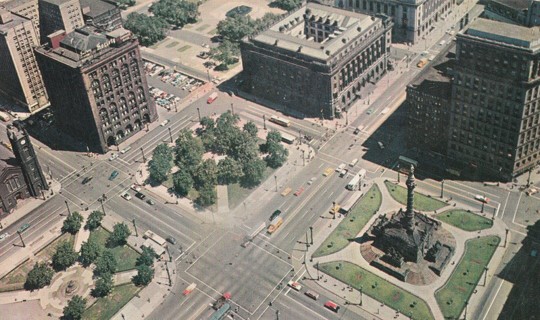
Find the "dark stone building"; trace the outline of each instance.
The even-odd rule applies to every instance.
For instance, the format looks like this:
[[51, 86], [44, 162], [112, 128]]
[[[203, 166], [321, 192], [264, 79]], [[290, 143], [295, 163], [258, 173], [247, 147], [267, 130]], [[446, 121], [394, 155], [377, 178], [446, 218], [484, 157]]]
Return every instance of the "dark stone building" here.
[[80, 0], [80, 2], [84, 20], [86, 25], [95, 27], [102, 31], [111, 31], [122, 27], [122, 18], [120, 12], [120, 10], [117, 6], [107, 2], [99, 0]]
[[362, 89], [369, 83], [374, 83], [386, 72], [392, 25], [391, 19], [385, 16], [375, 17], [313, 3], [312, 2], [292, 13], [269, 29], [241, 43], [242, 58], [245, 81], [244, 86], [245, 90], [254, 95], [281, 105], [304, 115], [333, 118], [346, 111], [362, 93]]
[[69, 34], [52, 38], [50, 43], [36, 49], [36, 56], [50, 96], [56, 118], [62, 128], [69, 134], [86, 141], [90, 150], [102, 153], [107, 152], [110, 147], [118, 144], [142, 129], [148, 123], [155, 121], [158, 117], [154, 102], [149, 93], [147, 82], [143, 69], [138, 42], [129, 31], [121, 28], [108, 33], [97, 33], [94, 28], [85, 27]]
[[49, 187], [41, 168], [30, 139], [25, 129], [17, 123], [14, 125], [9, 125], [7, 129], [7, 134], [11, 144], [12, 151], [0, 145], [0, 217], [7, 215], [16, 207], [17, 201], [31, 196], [36, 197], [41, 195], [43, 190], [48, 190]]
[[532, 27], [540, 25], [540, 1], [536, 0], [489, 0], [487, 3], [482, 14], [483, 18], [509, 23]]
[[450, 46], [448, 50], [440, 55], [431, 63], [426, 68], [422, 73], [407, 86], [407, 97], [406, 101], [407, 115], [407, 146], [410, 148], [414, 147], [420, 150], [434, 152], [445, 155], [447, 149], [450, 102], [452, 89], [451, 78], [452, 70], [455, 59], [455, 46]]
[[476, 19], [467, 30], [457, 35], [456, 61], [452, 92], [448, 154], [451, 159], [462, 162], [483, 175], [487, 174], [509, 179], [535, 167], [540, 160], [540, 29], [536, 27], [528, 28], [491, 20]]

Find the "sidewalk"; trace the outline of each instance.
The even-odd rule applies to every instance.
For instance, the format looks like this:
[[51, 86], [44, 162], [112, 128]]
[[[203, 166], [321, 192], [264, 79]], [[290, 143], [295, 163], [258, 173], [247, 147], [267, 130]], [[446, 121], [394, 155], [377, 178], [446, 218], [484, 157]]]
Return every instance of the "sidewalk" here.
[[[314, 245], [310, 246], [305, 254], [305, 267], [308, 275], [307, 280], [317, 281], [317, 274], [322, 275], [318, 285], [340, 297], [351, 304], [357, 303], [360, 295], [358, 291], [350, 289], [347, 285], [317, 270], [315, 266], [319, 263], [342, 260], [351, 262], [381, 277], [426, 301], [432, 310], [435, 319], [442, 319], [443, 317], [434, 295], [437, 289], [443, 286], [450, 275], [453, 271], [464, 252], [464, 245], [466, 240], [475, 238], [479, 236], [498, 235], [503, 242], [506, 225], [500, 220], [496, 219], [492, 228], [476, 232], [467, 232], [449, 225], [443, 224], [446, 230], [452, 233], [456, 241], [456, 248], [452, 259], [455, 263], [448, 265], [441, 276], [428, 285], [418, 286], [402, 282], [392, 277], [378, 269], [370, 266], [360, 253], [360, 244], [353, 242], [339, 252], [318, 258], [308, 260], [319, 246], [337, 226], [342, 220], [322, 219], [316, 222], [314, 226]], [[404, 206], [393, 200], [384, 184], [384, 178], [375, 178], [372, 183], [377, 183], [382, 194], [383, 200], [378, 214], [374, 215], [364, 227], [358, 235], [364, 234], [378, 216], [383, 213], [397, 210]], [[362, 300], [363, 304], [362, 309], [380, 318], [409, 319], [408, 315], [402, 314], [396, 317], [397, 313], [380, 302], [364, 294]], [[499, 246], [489, 264], [490, 270], [495, 270], [501, 260], [506, 248]], [[482, 296], [484, 287], [477, 286], [477, 294], [471, 298], [471, 302], [477, 303]], [[293, 260], [295, 269], [302, 268], [301, 261]]]
[[50, 187], [48, 191], [44, 191], [45, 201], [42, 197], [34, 198], [29, 198], [22, 201], [22, 205], [17, 207], [14, 212], [8, 215], [0, 221], [0, 230], [6, 228], [12, 224], [17, 222], [33, 210], [37, 208], [58, 194], [61, 188], [61, 183], [55, 180], [51, 180]]

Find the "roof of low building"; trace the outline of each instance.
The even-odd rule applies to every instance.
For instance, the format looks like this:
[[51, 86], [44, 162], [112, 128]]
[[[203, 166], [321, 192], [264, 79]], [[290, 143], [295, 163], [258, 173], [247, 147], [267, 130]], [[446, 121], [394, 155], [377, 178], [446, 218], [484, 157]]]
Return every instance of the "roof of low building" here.
[[90, 11], [83, 14], [86, 16], [93, 18], [101, 15], [115, 9], [117, 7], [107, 2], [99, 0], [80, 0], [81, 8], [89, 7]]
[[517, 10], [524, 10], [528, 9], [530, 1], [528, 0], [492, 0], [489, 2], [495, 2], [511, 8], [513, 8]]

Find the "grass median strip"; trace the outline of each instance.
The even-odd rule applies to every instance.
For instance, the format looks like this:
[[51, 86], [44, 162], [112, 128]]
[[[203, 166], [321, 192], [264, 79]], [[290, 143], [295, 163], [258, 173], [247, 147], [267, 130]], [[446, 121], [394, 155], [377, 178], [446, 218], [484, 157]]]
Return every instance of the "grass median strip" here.
[[465, 307], [465, 304], [469, 299], [484, 272], [485, 268], [491, 259], [500, 241], [499, 236], [488, 236], [469, 240], [466, 242], [464, 255], [454, 271], [444, 286], [434, 294], [445, 319], [458, 319]]
[[314, 253], [313, 258], [324, 256], [337, 252], [343, 249], [352, 241], [356, 238], [361, 230], [369, 220], [379, 209], [382, 201], [382, 196], [378, 186], [374, 184], [347, 215], [324, 241]]
[[128, 303], [131, 298], [141, 289], [132, 284], [127, 284], [114, 287], [110, 295], [106, 297], [102, 298], [98, 298], [95, 303], [90, 306], [83, 314], [83, 319], [88, 320], [109, 319], [113, 317], [122, 307]]
[[[447, 203], [419, 193], [414, 192], [414, 209], [421, 211], [431, 211], [438, 210], [448, 205]], [[407, 200], [407, 189], [394, 183], [389, 181], [385, 181], [386, 186], [393, 199], [402, 204], [406, 206]]]
[[[434, 319], [426, 302], [411, 293], [396, 286], [384, 279], [355, 264], [344, 261], [336, 261], [334, 262], [324, 263], [319, 266], [320, 270], [338, 280], [351, 286], [357, 290], [361, 290], [363, 294], [366, 294], [376, 300], [388, 306], [413, 319]], [[350, 301], [350, 303], [359, 303], [359, 301]]]
[[473, 213], [465, 210], [457, 209], [459, 210], [452, 210], [446, 211], [436, 215], [436, 218], [444, 222], [466, 231], [475, 231], [487, 229], [491, 228], [493, 224], [493, 220]]

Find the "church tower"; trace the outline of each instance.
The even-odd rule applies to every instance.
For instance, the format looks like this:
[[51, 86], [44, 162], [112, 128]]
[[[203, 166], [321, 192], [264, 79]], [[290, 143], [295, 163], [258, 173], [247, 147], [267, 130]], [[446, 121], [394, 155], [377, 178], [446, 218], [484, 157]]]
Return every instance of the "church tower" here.
[[48, 185], [40, 166], [36, 155], [28, 134], [19, 122], [15, 122], [14, 124], [7, 127], [7, 134], [12, 146], [13, 152], [21, 167], [29, 192], [32, 196], [36, 197], [40, 194], [42, 190], [48, 190]]
[[412, 164], [410, 170], [406, 183], [407, 189], [407, 204], [405, 216], [406, 218], [406, 226], [408, 230], [412, 230], [414, 227], [414, 189], [416, 185], [415, 182], [414, 171], [414, 167]]

